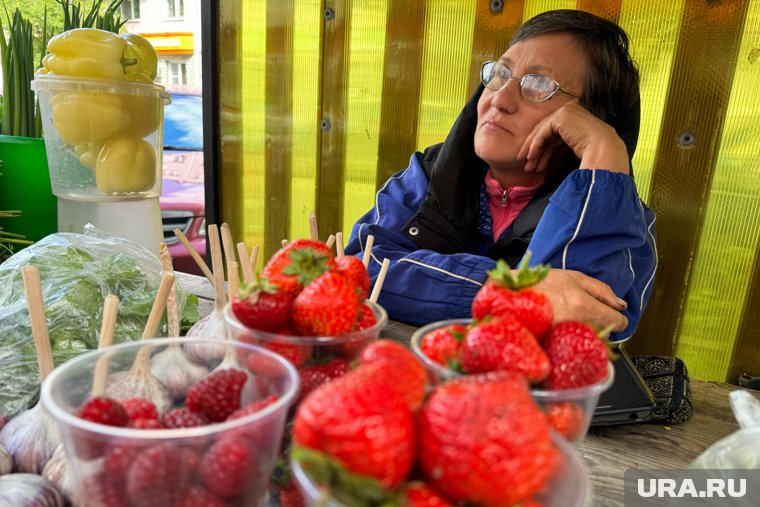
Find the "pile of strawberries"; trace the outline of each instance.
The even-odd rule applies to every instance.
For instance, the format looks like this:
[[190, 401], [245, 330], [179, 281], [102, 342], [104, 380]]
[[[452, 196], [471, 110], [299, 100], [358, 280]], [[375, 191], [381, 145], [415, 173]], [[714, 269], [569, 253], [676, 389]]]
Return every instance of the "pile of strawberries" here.
[[[489, 272], [489, 278], [472, 302], [472, 322], [468, 325], [456, 324], [440, 327], [424, 335], [419, 344], [421, 352], [429, 359], [460, 373], [473, 374], [498, 371], [514, 372], [525, 377], [530, 384], [549, 390], [560, 390], [583, 387], [598, 383], [607, 377], [610, 354], [608, 343], [591, 327], [583, 322], [567, 321], [553, 325], [553, 310], [548, 297], [533, 286], [548, 274], [549, 267], [540, 265], [529, 269], [527, 256], [515, 274], [504, 261], [499, 261], [495, 269]], [[549, 403], [544, 407], [553, 427], [569, 439], [574, 440], [582, 429], [585, 414], [576, 402]]]
[[[102, 458], [100, 468], [83, 480], [81, 490], [90, 505], [115, 507], [124, 506], [175, 506], [179, 507], [247, 505], [264, 494], [267, 480], [259, 470], [274, 454], [272, 438], [278, 434], [268, 421], [220, 432], [214, 436], [179, 440], [153, 438], [104, 442], [83, 432], [77, 441], [77, 456], [88, 459]], [[233, 420], [259, 411], [278, 400], [274, 395], [240, 406], [244, 390], [251, 377], [241, 369], [224, 369], [211, 372], [193, 385], [187, 393], [185, 406], [160, 414], [153, 403], [143, 398], [131, 398], [119, 401], [102, 396], [90, 398], [76, 411], [79, 417], [99, 424], [140, 429], [187, 428]]]
[[330, 248], [319, 240], [299, 239], [288, 244], [276, 252], [266, 264], [257, 282], [246, 286], [232, 300], [232, 311], [239, 321], [249, 328], [282, 335], [303, 336], [342, 336], [352, 332], [372, 327], [376, 322], [373, 312], [365, 302], [370, 286], [370, 280], [367, 270], [358, 258], [351, 256], [334, 257]]
[[521, 375], [505, 371], [465, 376], [440, 384], [426, 396], [426, 371], [420, 362], [403, 346], [384, 339], [365, 347], [360, 357], [360, 365], [343, 376], [317, 388], [299, 406], [294, 424], [292, 456], [316, 482], [329, 488], [330, 495], [345, 505], [445, 506], [464, 503], [488, 507], [540, 505], [531, 500], [545, 485], [561, 461], [561, 454], [551, 440], [548, 422], [531, 397], [528, 384]]

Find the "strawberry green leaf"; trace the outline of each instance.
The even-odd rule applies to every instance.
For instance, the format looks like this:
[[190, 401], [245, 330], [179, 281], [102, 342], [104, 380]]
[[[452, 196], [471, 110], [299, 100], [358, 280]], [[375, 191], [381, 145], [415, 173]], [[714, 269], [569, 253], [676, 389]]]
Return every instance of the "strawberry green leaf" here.
[[544, 279], [547, 275], [550, 269], [550, 265], [540, 264], [533, 267], [529, 267], [531, 252], [527, 251], [517, 267], [516, 272], [513, 271], [507, 262], [502, 259], [498, 260], [495, 268], [487, 272], [489, 276], [495, 283], [513, 290], [517, 290], [532, 286]]

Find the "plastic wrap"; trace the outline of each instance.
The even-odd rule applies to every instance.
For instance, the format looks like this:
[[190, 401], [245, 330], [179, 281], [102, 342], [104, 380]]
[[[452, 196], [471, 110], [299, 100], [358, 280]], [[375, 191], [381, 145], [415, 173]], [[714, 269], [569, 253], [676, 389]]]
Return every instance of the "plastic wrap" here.
[[760, 402], [747, 391], [737, 390], [730, 393], [730, 401], [731, 407], [740, 429], [713, 444], [693, 461], [688, 468], [703, 469], [760, 469]]
[[[33, 264], [39, 268], [50, 339], [56, 365], [85, 351], [97, 348], [99, 337], [104, 297], [109, 293], [117, 295], [120, 300], [114, 343], [140, 339], [160, 281], [161, 267], [157, 254], [125, 240], [107, 235], [93, 226], [87, 225], [84, 234], [60, 233], [50, 235], [6, 260], [0, 267], [0, 414], [12, 415], [30, 406], [36, 400], [39, 389], [39, 377], [27, 305], [24, 295], [20, 267]], [[188, 297], [178, 290], [178, 305], [181, 314]], [[160, 328], [159, 335], [167, 333], [165, 321]], [[190, 313], [194, 313], [195, 306], [188, 304]]]

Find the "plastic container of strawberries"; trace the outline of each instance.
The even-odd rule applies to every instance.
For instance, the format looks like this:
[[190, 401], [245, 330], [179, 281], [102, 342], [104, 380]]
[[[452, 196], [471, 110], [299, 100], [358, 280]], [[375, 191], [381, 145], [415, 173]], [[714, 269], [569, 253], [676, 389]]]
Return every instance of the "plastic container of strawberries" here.
[[[576, 449], [556, 433], [552, 433], [552, 439], [562, 456], [562, 460], [552, 474], [542, 489], [533, 497], [537, 501], [544, 507], [584, 507], [589, 505], [592, 496], [587, 471]], [[332, 497], [328, 487], [321, 486], [297, 460], [291, 460], [290, 465], [296, 482], [302, 493], [307, 506], [344, 507], [342, 503]]]
[[[91, 507], [111, 507], [115, 505], [142, 505], [148, 494], [156, 505], [178, 505], [189, 493], [208, 494], [229, 506], [258, 506], [265, 496], [269, 479], [279, 447], [288, 411], [298, 392], [299, 380], [295, 368], [279, 355], [247, 343], [191, 338], [156, 338], [113, 346], [83, 354], [58, 366], [43, 383], [41, 397], [44, 406], [56, 422], [64, 443], [68, 465], [73, 476], [77, 496]], [[277, 400], [263, 408], [236, 419], [189, 428], [161, 429], [139, 429], [99, 424], [77, 417], [77, 410], [90, 396], [95, 368], [101, 358], [108, 357], [109, 383], [113, 374], [130, 370], [138, 352], [142, 350], [151, 357], [172, 345], [186, 345], [191, 343], [226, 348], [225, 368], [235, 368], [249, 373], [250, 387], [241, 398], [242, 406], [274, 396]], [[216, 458], [229, 455], [225, 443], [235, 446], [245, 477], [236, 482], [215, 481]], [[121, 459], [112, 459], [116, 448], [121, 450]]]
[[[532, 397], [545, 412], [561, 411], [577, 414], [571, 428], [567, 428], [564, 437], [578, 447], [582, 443], [588, 431], [592, 417], [598, 403], [599, 397], [614, 383], [614, 365], [609, 361], [607, 376], [601, 381], [595, 384], [578, 388], [559, 390], [548, 390], [537, 387], [531, 388]], [[451, 319], [432, 323], [417, 329], [411, 338], [410, 344], [413, 351], [428, 371], [428, 383], [433, 386], [443, 381], [463, 375], [463, 374], [434, 361], [424, 354], [420, 345], [423, 336], [436, 329], [456, 324], [467, 326], [472, 323], [472, 319]]]
[[224, 321], [227, 329], [228, 338], [246, 343], [258, 345], [281, 355], [292, 362], [297, 368], [329, 359], [342, 358], [349, 362], [357, 358], [363, 349], [369, 344], [377, 340], [381, 332], [387, 324], [388, 320], [387, 312], [379, 305], [369, 301], [365, 303], [371, 308], [377, 322], [371, 327], [339, 336], [301, 336], [277, 334], [247, 327], [238, 320], [232, 310], [231, 305], [227, 304], [223, 310]]

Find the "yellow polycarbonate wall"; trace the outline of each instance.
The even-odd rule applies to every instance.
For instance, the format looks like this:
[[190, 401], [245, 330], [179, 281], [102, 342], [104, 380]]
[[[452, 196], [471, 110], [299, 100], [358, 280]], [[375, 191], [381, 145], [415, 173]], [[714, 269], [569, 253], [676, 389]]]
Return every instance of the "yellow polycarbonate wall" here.
[[632, 38], [632, 51], [642, 73], [642, 130], [633, 166], [641, 197], [657, 212], [659, 267], [649, 308], [629, 348], [633, 353], [679, 355], [695, 377], [733, 382], [740, 373], [760, 374], [760, 313], [752, 307], [760, 303], [760, 94], [758, 84], [760, 52], [760, 0], [654, 2], [647, 0], [612, 1], [390, 0], [220, 0], [219, 67], [221, 148], [220, 187], [221, 216], [248, 245], [259, 244], [266, 259], [282, 240], [308, 236], [308, 212], [316, 211], [322, 240], [341, 230], [347, 239], [353, 223], [373, 205], [375, 190], [393, 173], [405, 167], [413, 151], [443, 140], [460, 109], [477, 84], [480, 62], [500, 56], [520, 23], [537, 13], [556, 8], [579, 8], [619, 22]]

